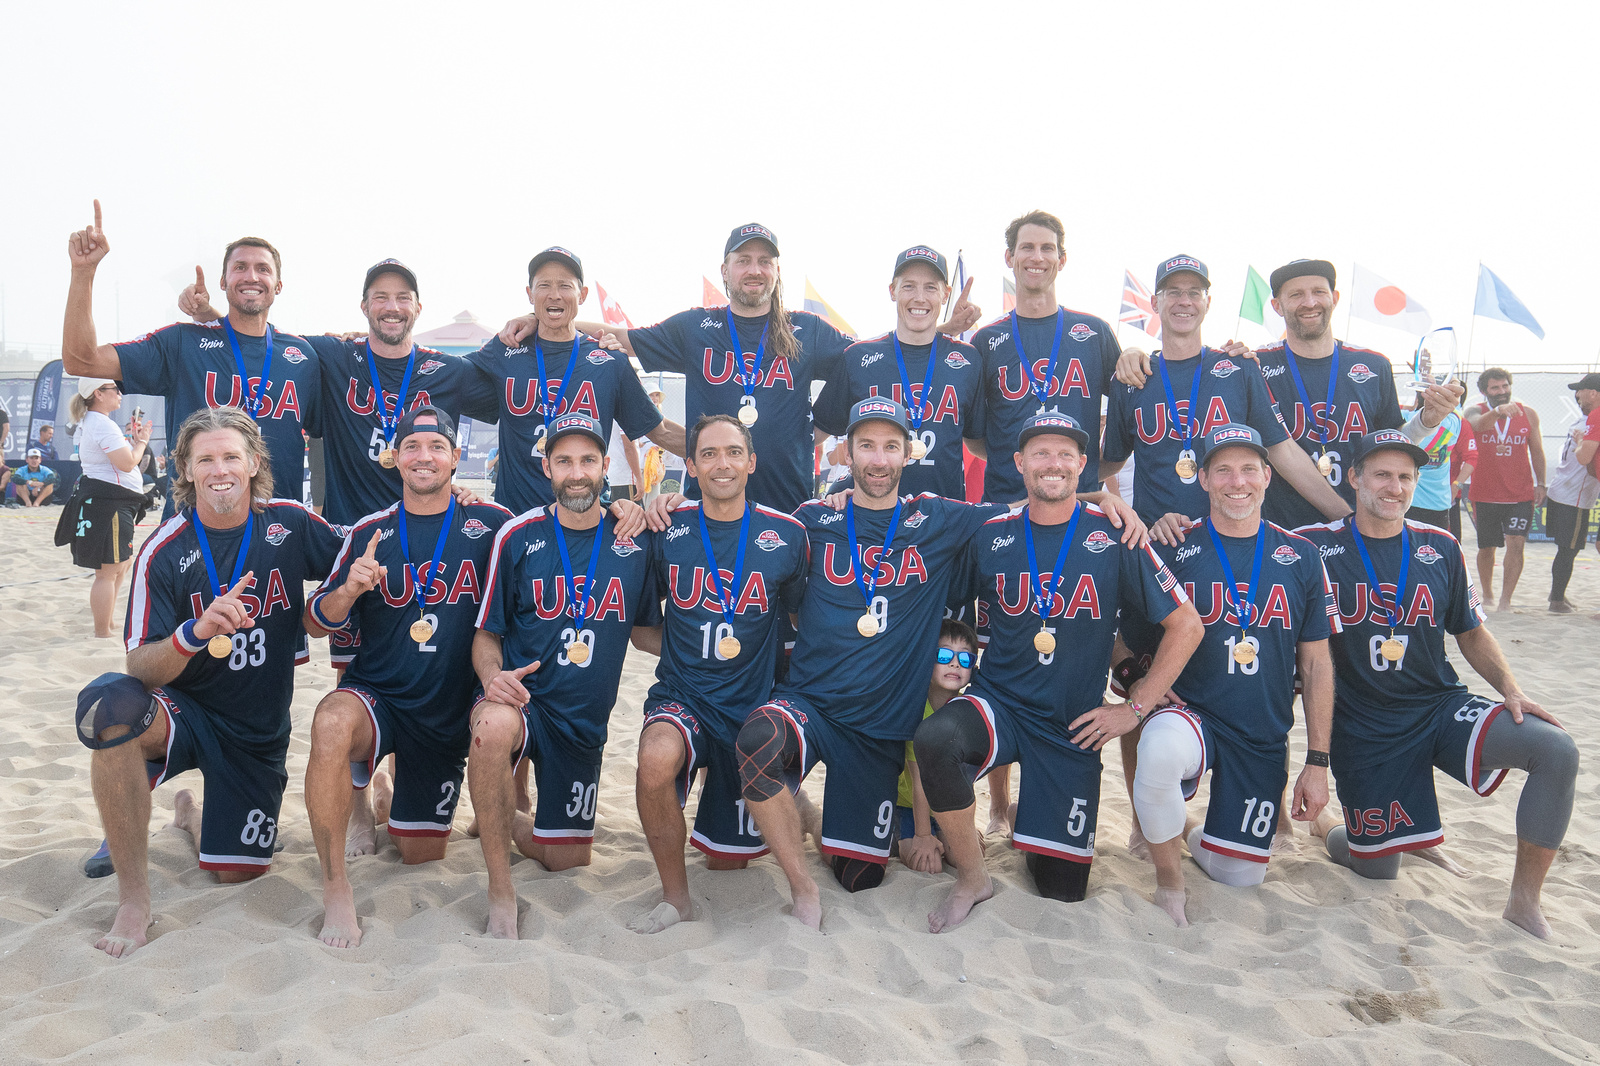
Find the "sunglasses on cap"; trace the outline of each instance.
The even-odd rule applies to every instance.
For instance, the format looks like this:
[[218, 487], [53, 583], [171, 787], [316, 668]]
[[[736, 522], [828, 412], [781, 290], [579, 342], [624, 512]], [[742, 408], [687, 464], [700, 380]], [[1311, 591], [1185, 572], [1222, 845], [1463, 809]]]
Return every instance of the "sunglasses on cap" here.
[[950, 648], [940, 647], [937, 653], [937, 661], [939, 665], [948, 665], [953, 661], [957, 662], [962, 669], [970, 669], [972, 665], [972, 653], [964, 650], [959, 651]]

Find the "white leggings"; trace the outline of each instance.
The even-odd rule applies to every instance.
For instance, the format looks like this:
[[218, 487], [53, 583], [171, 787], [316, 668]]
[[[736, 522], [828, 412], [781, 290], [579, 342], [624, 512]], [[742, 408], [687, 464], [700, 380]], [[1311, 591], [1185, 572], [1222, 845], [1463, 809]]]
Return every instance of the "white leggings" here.
[[[1146, 839], [1156, 845], [1173, 839], [1181, 833], [1187, 820], [1181, 782], [1199, 775], [1204, 751], [1193, 726], [1176, 714], [1157, 714], [1145, 724], [1138, 745], [1138, 759], [1132, 790], [1134, 804]], [[1191, 855], [1204, 872], [1216, 882], [1238, 887], [1261, 884], [1268, 864], [1212, 853], [1201, 846], [1202, 829], [1198, 827], [1188, 836]]]

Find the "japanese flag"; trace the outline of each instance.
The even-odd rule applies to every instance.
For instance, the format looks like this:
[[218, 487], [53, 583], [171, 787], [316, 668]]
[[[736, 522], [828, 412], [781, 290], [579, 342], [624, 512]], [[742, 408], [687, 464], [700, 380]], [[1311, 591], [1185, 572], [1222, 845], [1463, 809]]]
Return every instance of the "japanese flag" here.
[[1398, 286], [1355, 264], [1350, 297], [1353, 301], [1352, 314], [1365, 320], [1377, 322], [1418, 336], [1427, 333], [1432, 327], [1431, 315], [1413, 298]]

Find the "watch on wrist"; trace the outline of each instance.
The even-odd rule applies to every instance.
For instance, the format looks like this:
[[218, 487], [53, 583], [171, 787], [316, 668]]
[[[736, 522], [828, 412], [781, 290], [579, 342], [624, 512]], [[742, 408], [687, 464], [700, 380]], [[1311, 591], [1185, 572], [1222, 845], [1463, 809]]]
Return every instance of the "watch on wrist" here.
[[1307, 766], [1313, 766], [1325, 768], [1330, 765], [1330, 760], [1328, 751], [1312, 750], [1307, 750], [1305, 762]]

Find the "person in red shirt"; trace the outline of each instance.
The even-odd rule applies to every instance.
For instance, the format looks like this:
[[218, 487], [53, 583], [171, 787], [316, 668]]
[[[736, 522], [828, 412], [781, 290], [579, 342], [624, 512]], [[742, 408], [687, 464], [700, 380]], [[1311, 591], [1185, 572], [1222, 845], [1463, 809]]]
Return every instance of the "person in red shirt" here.
[[1478, 388], [1487, 401], [1470, 407], [1464, 416], [1478, 439], [1478, 456], [1469, 493], [1478, 540], [1477, 562], [1483, 598], [1492, 601], [1492, 582], [1496, 550], [1503, 546], [1506, 550], [1502, 590], [1496, 610], [1509, 612], [1513, 594], [1523, 566], [1525, 543], [1534, 508], [1544, 504], [1546, 466], [1537, 411], [1512, 401], [1512, 375], [1505, 369], [1490, 366], [1478, 378]]

